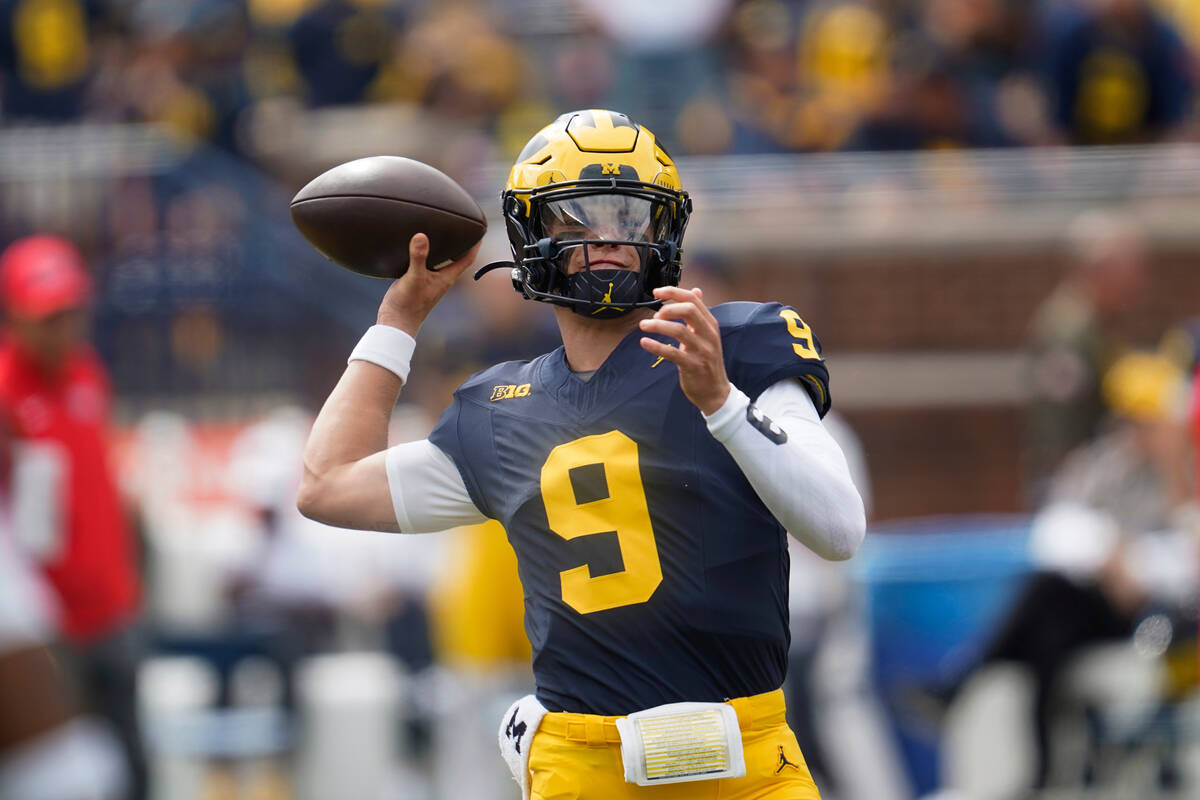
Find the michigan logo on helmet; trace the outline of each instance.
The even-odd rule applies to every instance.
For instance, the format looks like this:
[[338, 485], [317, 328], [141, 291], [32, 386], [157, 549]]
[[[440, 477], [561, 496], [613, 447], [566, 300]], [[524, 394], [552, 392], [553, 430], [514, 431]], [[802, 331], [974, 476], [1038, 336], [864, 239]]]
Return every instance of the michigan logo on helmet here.
[[582, 110], [564, 114], [531, 138], [517, 158], [501, 197], [514, 261], [487, 265], [476, 274], [476, 278], [492, 268], [511, 265], [514, 287], [527, 298], [566, 306], [581, 314], [598, 318], [618, 316], [636, 308], [657, 306], [652, 289], [679, 283], [682, 238], [691, 212], [691, 201], [682, 186], [675, 164], [653, 133], [624, 114], [606, 110]]

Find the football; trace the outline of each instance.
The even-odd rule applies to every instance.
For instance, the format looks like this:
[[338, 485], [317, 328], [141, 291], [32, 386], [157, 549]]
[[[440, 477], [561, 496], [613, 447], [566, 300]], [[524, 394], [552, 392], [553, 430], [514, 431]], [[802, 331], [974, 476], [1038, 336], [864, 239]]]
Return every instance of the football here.
[[350, 161], [326, 171], [305, 185], [290, 202], [291, 216], [297, 228], [314, 247], [332, 261], [357, 273], [390, 280], [402, 276], [408, 268], [408, 244], [414, 233], [425, 233], [431, 242], [427, 265], [430, 270], [440, 270], [468, 252], [485, 234], [488, 222], [479, 206], [464, 189], [444, 173], [422, 162], [398, 156], [375, 156]]

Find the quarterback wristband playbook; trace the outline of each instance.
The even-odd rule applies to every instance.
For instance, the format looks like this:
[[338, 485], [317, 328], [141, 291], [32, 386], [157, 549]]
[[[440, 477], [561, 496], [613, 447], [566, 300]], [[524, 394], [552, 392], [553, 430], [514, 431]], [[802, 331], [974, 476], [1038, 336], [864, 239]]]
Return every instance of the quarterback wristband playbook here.
[[644, 786], [651, 786], [682, 782], [743, 777], [746, 773], [741, 734], [735, 709], [728, 704], [684, 702], [664, 705], [637, 712], [615, 720], [621, 741], [621, 754], [626, 782]]
[[395, 327], [377, 324], [368, 329], [357, 344], [348, 359], [348, 363], [357, 360], [369, 362], [388, 370], [405, 382], [409, 374], [411, 358], [415, 348], [415, 339], [407, 333]]

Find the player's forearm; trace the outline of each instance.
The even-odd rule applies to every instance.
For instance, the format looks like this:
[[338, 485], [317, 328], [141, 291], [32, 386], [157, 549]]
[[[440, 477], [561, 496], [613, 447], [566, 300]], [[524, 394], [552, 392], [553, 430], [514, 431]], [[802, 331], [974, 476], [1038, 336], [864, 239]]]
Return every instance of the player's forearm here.
[[760, 498], [775, 517], [791, 534], [821, 557], [832, 560], [846, 560], [856, 552], [865, 535], [865, 512], [861, 498], [851, 479], [840, 449], [818, 422], [783, 413], [770, 420], [776, 426], [772, 429], [767, 421], [747, 417], [749, 399], [735, 387], [724, 407], [708, 418], [710, 431], [729, 451]]
[[362, 361], [351, 361], [315, 420], [304, 454], [305, 474], [319, 477], [332, 469], [358, 460], [386, 448], [389, 419], [403, 384], [398, 376], [380, 366]]
[[358, 480], [356, 474], [369, 468], [371, 457], [386, 451], [388, 424], [402, 384], [401, 378], [376, 364], [356, 360], [349, 363], [342, 377], [322, 408], [313, 426], [304, 453], [304, 469], [296, 503], [304, 515], [328, 524], [360, 528], [386, 528], [395, 521], [386, 518], [366, 520], [358, 517], [355, 510], [367, 507], [358, 493], [373, 490], [372, 481]]
[[305, 516], [334, 526], [379, 530], [397, 530], [396, 521], [391, 511], [385, 464], [389, 420], [401, 387], [407, 377], [415, 342], [411, 335], [394, 327], [377, 324], [367, 331], [351, 353], [346, 371], [326, 402], [313, 427], [304, 455], [304, 470], [296, 504]]

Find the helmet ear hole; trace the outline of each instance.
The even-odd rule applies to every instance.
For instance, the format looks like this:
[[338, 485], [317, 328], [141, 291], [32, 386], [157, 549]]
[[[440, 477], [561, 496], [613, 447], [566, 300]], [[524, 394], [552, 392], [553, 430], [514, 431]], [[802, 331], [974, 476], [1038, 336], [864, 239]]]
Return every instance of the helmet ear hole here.
[[521, 200], [514, 194], [506, 193], [504, 197], [503, 209], [502, 210], [505, 216], [521, 216], [520, 212], [522, 204]]

